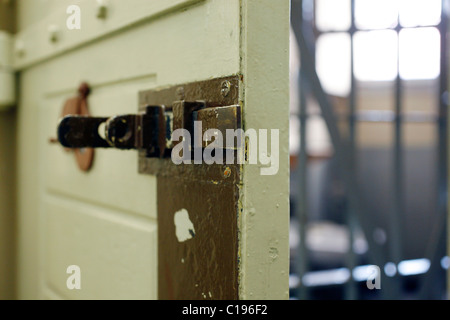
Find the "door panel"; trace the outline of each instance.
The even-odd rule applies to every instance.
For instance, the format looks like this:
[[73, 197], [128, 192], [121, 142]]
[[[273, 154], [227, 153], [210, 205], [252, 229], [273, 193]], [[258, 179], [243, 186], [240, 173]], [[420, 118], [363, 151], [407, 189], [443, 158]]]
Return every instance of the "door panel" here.
[[[87, 173], [79, 171], [73, 156], [58, 145], [49, 143], [49, 138], [55, 137], [57, 124], [65, 101], [74, 96], [80, 83], [86, 80], [93, 90], [87, 99], [92, 116], [107, 116], [139, 112], [139, 92], [198, 81], [240, 74], [239, 102], [242, 107], [246, 128], [263, 129], [280, 128], [280, 169], [278, 175], [262, 177], [258, 166], [242, 166], [234, 171], [238, 173], [226, 192], [227, 210], [234, 214], [226, 218], [222, 226], [225, 238], [212, 234], [209, 243], [204, 237], [206, 249], [215, 252], [203, 266], [201, 257], [194, 258], [187, 269], [210, 277], [210, 281], [192, 296], [188, 290], [184, 297], [203, 299], [232, 298], [286, 298], [288, 273], [288, 182], [287, 177], [288, 65], [289, 1], [271, 1], [207, 0], [135, 1], [136, 6], [124, 8], [124, 1], [112, 0], [105, 21], [97, 21], [93, 1], [79, 1], [82, 15], [87, 18], [78, 31], [64, 29], [68, 2], [19, 0], [19, 33], [15, 39], [24, 43], [25, 55], [15, 57], [16, 68], [20, 73], [18, 213], [19, 234], [18, 257], [19, 297], [28, 299], [127, 298], [151, 299], [183, 297], [158, 290], [158, 259], [169, 265], [169, 278], [174, 279], [170, 265], [182, 263], [179, 254], [162, 252], [164, 236], [177, 245], [171, 218], [159, 225], [161, 215], [176, 212], [162, 212], [162, 208], [174, 206], [200, 212], [210, 209], [221, 195], [220, 189], [211, 188], [211, 194], [186, 184], [177, 191], [186, 194], [186, 199], [173, 200], [169, 195], [175, 187], [172, 180], [138, 173], [138, 152], [96, 149], [93, 168]], [[77, 265], [81, 267], [82, 290], [69, 290], [66, 286], [68, 265]], [[47, 26], [57, 20], [61, 31], [58, 43], [49, 44]], [[221, 264], [230, 265], [231, 276], [218, 279], [223, 273], [214, 273]], [[193, 222], [214, 230], [202, 216], [191, 215]], [[44, 10], [32, 11], [36, 3], [49, 6], [51, 14], [42, 17]], [[221, 252], [223, 241], [234, 243], [235, 252]], [[189, 193], [202, 192], [201, 203], [189, 202]], [[174, 286], [183, 289], [183, 282], [177, 282]], [[278, 108], [276, 115], [271, 108], [275, 104]], [[167, 194], [166, 198], [157, 198], [158, 194]], [[35, 46], [36, 52], [26, 51]], [[27, 23], [32, 20], [34, 28]]]
[[[77, 299], [156, 299], [156, 269], [154, 265], [156, 258], [156, 226], [153, 221], [131, 216], [122, 211], [102, 207], [55, 195], [47, 195], [43, 205], [45, 216], [43, 233], [45, 234], [45, 260], [51, 262], [46, 265], [45, 270], [46, 287], [64, 298]], [[66, 283], [68, 276], [66, 267], [77, 264], [81, 270], [81, 290], [67, 290]]]

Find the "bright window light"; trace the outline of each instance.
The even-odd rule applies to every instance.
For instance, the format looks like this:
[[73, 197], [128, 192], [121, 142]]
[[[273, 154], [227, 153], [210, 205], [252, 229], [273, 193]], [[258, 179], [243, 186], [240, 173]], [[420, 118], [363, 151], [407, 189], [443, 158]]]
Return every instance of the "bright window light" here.
[[448, 268], [449, 270], [450, 264], [450, 258], [447, 256], [446, 256], [441, 259], [441, 264], [442, 268], [447, 270]]
[[379, 275], [379, 268], [373, 265], [364, 265], [362, 266], [358, 266], [354, 268], [352, 272], [354, 280], [357, 281], [366, 281], [370, 278], [374, 278]]
[[358, 28], [363, 29], [375, 29], [388, 28], [395, 27], [398, 22], [398, 0], [355, 0], [355, 23]]
[[377, 31], [357, 32], [354, 37], [354, 69], [355, 77], [361, 81], [387, 81], [394, 80], [397, 76], [397, 52], [398, 48], [397, 41], [397, 32], [390, 30], [381, 30]]
[[346, 283], [350, 278], [350, 271], [346, 268], [338, 268], [340, 269], [327, 270], [311, 272], [305, 274], [302, 278], [303, 285], [310, 287], [328, 285], [334, 285]]
[[425, 273], [429, 270], [430, 266], [430, 262], [428, 259], [422, 258], [423, 259], [407, 260], [403, 261], [398, 264], [398, 270], [400, 274], [404, 276], [421, 274]]
[[350, 0], [316, 0], [316, 24], [317, 28], [323, 31], [330, 31], [328, 30], [341, 31], [348, 30], [351, 25], [351, 4]]
[[[399, 72], [401, 79], [410, 80], [436, 79], [440, 74], [440, 33], [438, 29], [430, 26], [439, 24], [441, 19], [442, 5], [441, 0], [355, 0], [355, 23], [357, 28], [361, 30], [354, 34], [354, 71], [356, 79], [360, 81], [393, 81]], [[350, 44], [349, 33], [343, 33], [324, 34], [319, 37], [316, 50], [317, 70], [325, 90], [332, 95], [345, 96], [349, 93], [351, 84], [350, 63]], [[316, 0], [316, 26], [323, 31], [348, 31], [351, 25], [351, 0]], [[403, 28], [398, 35], [395, 30], [376, 30], [387, 29], [396, 27], [400, 23]]]
[[433, 79], [439, 76], [440, 72], [440, 34], [437, 28], [416, 28], [412, 29], [405, 29], [401, 30], [399, 39], [400, 43], [400, 76], [404, 79]]
[[440, 23], [441, 17], [441, 0], [400, 0], [400, 24], [405, 27], [423, 26], [436, 25]]
[[289, 288], [296, 288], [300, 286], [300, 277], [298, 275], [292, 274], [290, 275], [289, 276]]
[[345, 33], [335, 33], [333, 34], [326, 34], [319, 37], [316, 44], [316, 61], [317, 71], [325, 91], [330, 94], [340, 96], [346, 96], [350, 91], [351, 82], [350, 63], [350, 36]]
[[397, 269], [396, 264], [392, 262], [387, 262], [384, 267], [384, 271], [387, 276], [392, 277], [397, 273]]

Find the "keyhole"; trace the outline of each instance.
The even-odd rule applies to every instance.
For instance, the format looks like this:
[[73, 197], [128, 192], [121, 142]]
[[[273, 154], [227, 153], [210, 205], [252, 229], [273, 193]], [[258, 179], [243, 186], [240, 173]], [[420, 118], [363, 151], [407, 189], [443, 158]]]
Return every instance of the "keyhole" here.
[[115, 135], [117, 139], [121, 142], [123, 142], [129, 140], [131, 136], [131, 131], [125, 119], [122, 119], [122, 121], [118, 122], [116, 126], [115, 127]]
[[114, 145], [117, 142], [122, 143], [127, 142], [132, 136], [132, 131], [126, 119], [120, 119], [106, 123], [106, 132], [107, 140], [111, 141]]

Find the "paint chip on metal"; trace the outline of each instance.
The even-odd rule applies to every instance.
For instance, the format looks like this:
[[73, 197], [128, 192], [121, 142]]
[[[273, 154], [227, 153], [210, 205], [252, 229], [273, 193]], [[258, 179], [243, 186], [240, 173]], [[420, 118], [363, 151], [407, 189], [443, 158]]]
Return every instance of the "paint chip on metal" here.
[[174, 216], [174, 221], [176, 229], [176, 235], [179, 242], [184, 242], [191, 239], [196, 236], [195, 235], [195, 231], [194, 226], [191, 220], [190, 220], [188, 211], [185, 209], [180, 209], [182, 210], [177, 211]]

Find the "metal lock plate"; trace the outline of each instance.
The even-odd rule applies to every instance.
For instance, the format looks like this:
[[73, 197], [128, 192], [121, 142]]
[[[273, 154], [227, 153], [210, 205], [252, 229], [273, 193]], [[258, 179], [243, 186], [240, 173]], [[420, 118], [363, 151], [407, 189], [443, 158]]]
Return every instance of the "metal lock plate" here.
[[[237, 222], [239, 213], [240, 164], [208, 164], [175, 165], [170, 159], [148, 158], [144, 151], [140, 151], [139, 164], [139, 173], [157, 175], [158, 245], [158, 299], [205, 299], [205, 292], [209, 292], [213, 299], [238, 299], [238, 273], [239, 263]], [[162, 89], [140, 92], [141, 111], [148, 105], [173, 105], [174, 128], [189, 128], [193, 120], [202, 121], [202, 136], [209, 128], [221, 130], [241, 128], [241, 110], [239, 106], [239, 76], [232, 76]], [[190, 219], [195, 227], [195, 234], [192, 239], [180, 243], [175, 235], [174, 214], [181, 211], [188, 212]]]
[[[183, 128], [193, 133], [192, 125], [193, 121], [202, 121], [202, 130], [201, 137], [209, 129], [217, 129], [224, 133], [226, 129], [236, 129], [242, 127], [241, 118], [241, 110], [239, 104], [239, 84], [240, 80], [239, 76], [232, 76], [230, 77], [218, 78], [204, 81], [196, 82], [160, 89], [151, 90], [140, 92], [139, 97], [140, 111], [144, 111], [147, 105], [161, 105], [166, 106], [166, 109], [172, 111], [173, 121], [173, 125], [172, 130]], [[159, 159], [147, 157], [145, 151], [140, 151], [139, 162], [139, 172], [143, 174], [157, 174], [162, 172], [166, 167], [172, 165], [165, 161]], [[185, 170], [187, 169], [179, 166], [178, 170]], [[204, 140], [201, 145], [205, 147]]]

